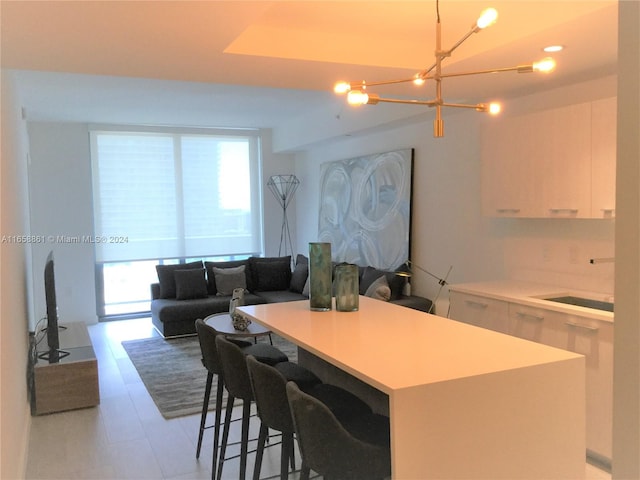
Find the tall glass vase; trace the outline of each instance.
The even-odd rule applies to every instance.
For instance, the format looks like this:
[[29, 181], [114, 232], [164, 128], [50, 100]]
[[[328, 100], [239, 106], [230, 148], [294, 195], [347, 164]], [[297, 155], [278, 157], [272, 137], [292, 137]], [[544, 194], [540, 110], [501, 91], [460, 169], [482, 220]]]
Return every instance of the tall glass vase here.
[[309, 287], [310, 309], [313, 311], [329, 311], [332, 307], [332, 274], [331, 251], [331, 244], [323, 242], [315, 242], [309, 243]]
[[351, 312], [359, 310], [359, 275], [358, 266], [353, 264], [344, 263], [336, 266], [336, 311]]

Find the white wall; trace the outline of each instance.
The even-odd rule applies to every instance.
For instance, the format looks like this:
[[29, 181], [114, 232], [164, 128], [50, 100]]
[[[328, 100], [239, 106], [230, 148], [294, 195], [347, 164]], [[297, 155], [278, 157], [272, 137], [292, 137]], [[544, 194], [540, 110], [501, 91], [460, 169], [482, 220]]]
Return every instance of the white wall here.
[[[263, 150], [262, 186], [263, 202], [263, 213], [265, 256], [278, 256], [280, 245], [282, 218], [282, 208], [267, 186], [267, 182], [272, 175], [284, 175], [291, 174], [294, 170], [294, 154], [274, 154], [270, 130], [263, 130], [262, 134]], [[287, 217], [293, 245], [295, 245], [296, 225], [295, 211], [296, 193], [288, 208], [288, 213]], [[284, 246], [280, 254], [285, 255]], [[288, 250], [285, 254], [292, 254]]]
[[46, 315], [43, 274], [44, 264], [49, 251], [54, 251], [57, 302], [60, 321], [66, 323], [75, 322], [96, 323], [95, 260], [93, 245], [89, 243], [71, 243], [64, 239], [93, 235], [92, 195], [88, 129], [86, 124], [62, 123], [30, 123], [29, 128], [31, 159], [29, 170], [31, 233], [44, 237], [45, 243], [32, 243], [33, 259], [34, 322]]
[[21, 117], [21, 110], [17, 90], [11, 75], [2, 70], [1, 86], [2, 90], [1, 134], [2, 140], [0, 179], [0, 235], [7, 236], [0, 244], [0, 423], [1, 427], [0, 478], [24, 478], [30, 423], [30, 411], [27, 393], [26, 378], [28, 354], [28, 275], [30, 258], [25, 244], [12, 242], [11, 238], [28, 234], [26, 168], [28, 153], [28, 144], [25, 124]]
[[[492, 121], [489, 117], [466, 111], [462, 113], [448, 114], [445, 118], [445, 138], [433, 139], [431, 121], [420, 121], [407, 125], [347, 136], [309, 148], [296, 155], [296, 173], [302, 181], [297, 204], [298, 250], [304, 252], [309, 241], [316, 241], [319, 201], [318, 173], [323, 162], [410, 147], [415, 148], [414, 175], [412, 258], [414, 262], [440, 276], [445, 275], [450, 265], [454, 267], [449, 278], [450, 284], [506, 278], [518, 278], [549, 283], [553, 285], [609, 293], [613, 293], [613, 263], [606, 266], [591, 266], [588, 261], [589, 257], [613, 256], [614, 230], [613, 221], [595, 220], [494, 219], [481, 216], [480, 206], [480, 139], [482, 123]], [[600, 80], [505, 102], [505, 109], [518, 113], [615, 96], [616, 78], [609, 77]], [[419, 272], [412, 280], [414, 293], [434, 299], [438, 287], [438, 282]], [[569, 249], [578, 249], [579, 263], [569, 260]], [[554, 251], [554, 257], [543, 257], [542, 251]]]

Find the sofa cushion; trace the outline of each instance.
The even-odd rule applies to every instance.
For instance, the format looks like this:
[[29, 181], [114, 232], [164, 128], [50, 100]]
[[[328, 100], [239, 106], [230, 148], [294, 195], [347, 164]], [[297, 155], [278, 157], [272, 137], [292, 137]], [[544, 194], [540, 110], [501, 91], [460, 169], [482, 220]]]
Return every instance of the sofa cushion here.
[[249, 263], [254, 283], [254, 291], [263, 291], [288, 290], [290, 285], [291, 277], [291, 256], [286, 256], [282, 257], [249, 257]]
[[369, 286], [365, 292], [365, 296], [384, 301], [389, 301], [391, 297], [391, 290], [388, 283], [386, 275], [382, 275], [377, 279]]
[[156, 269], [160, 286], [160, 298], [176, 298], [176, 285], [174, 272], [177, 270], [193, 269], [202, 268], [202, 261], [191, 262], [183, 264], [161, 265], [156, 265]]
[[179, 269], [174, 272], [176, 287], [176, 300], [183, 300], [203, 298], [208, 296], [207, 287], [207, 282], [205, 276], [205, 268], [200, 268], [198, 269]]
[[301, 294], [287, 290], [282, 290], [280, 291], [265, 291], [257, 292], [256, 295], [263, 299], [265, 303], [276, 303], [294, 301], [303, 300], [307, 300], [308, 298]]
[[222, 268], [214, 267], [212, 268], [214, 275], [217, 292], [215, 295], [222, 296], [232, 295], [234, 289], [239, 288], [247, 289], [245, 272], [246, 266], [241, 264], [240, 266], [228, 268]]
[[370, 266], [364, 268], [360, 282], [359, 290], [361, 295], [365, 294], [370, 285], [382, 275], [385, 275], [391, 291], [391, 300], [399, 299], [402, 295], [402, 292], [406, 283], [406, 278], [395, 274], [395, 272], [389, 272], [377, 269]]
[[290, 291], [298, 293], [302, 293], [306, 282], [308, 277], [308, 258], [303, 255], [298, 254], [296, 259], [296, 263], [295, 268], [291, 276], [291, 280], [289, 288]]
[[205, 261], [205, 267], [207, 271], [208, 287], [208, 291], [209, 295], [216, 295], [217, 291], [213, 269], [214, 268], [231, 268], [243, 265], [245, 266], [245, 274], [246, 288], [251, 291], [253, 288], [253, 284], [250, 270], [248, 267], [248, 258], [243, 260], [238, 260], [219, 262]]

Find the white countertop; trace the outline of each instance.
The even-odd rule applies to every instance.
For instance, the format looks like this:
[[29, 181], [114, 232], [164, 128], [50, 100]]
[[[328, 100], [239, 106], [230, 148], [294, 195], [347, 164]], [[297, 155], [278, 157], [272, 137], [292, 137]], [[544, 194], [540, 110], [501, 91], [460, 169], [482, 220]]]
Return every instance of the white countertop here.
[[571, 305], [545, 300], [548, 297], [573, 296], [608, 302], [613, 302], [613, 296], [606, 294], [577, 290], [568, 289], [533, 283], [509, 280], [501, 281], [481, 282], [449, 285], [450, 291], [482, 296], [504, 301], [566, 313], [592, 319], [613, 322], [615, 313], [595, 309]]
[[238, 307], [245, 315], [309, 351], [388, 394], [406, 388], [543, 364], [574, 358], [576, 354], [466, 324], [393, 304], [360, 296], [360, 310], [356, 312], [314, 312], [309, 309], [309, 300]]

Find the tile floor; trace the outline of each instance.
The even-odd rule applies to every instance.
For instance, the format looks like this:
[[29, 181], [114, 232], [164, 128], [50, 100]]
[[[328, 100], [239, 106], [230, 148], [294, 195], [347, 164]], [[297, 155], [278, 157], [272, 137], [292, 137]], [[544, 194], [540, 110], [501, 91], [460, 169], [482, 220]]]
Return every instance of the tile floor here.
[[[34, 417], [32, 421], [26, 479], [207, 479], [211, 477], [211, 431], [206, 432], [200, 461], [195, 458], [195, 453], [199, 423], [199, 414], [165, 421], [161, 416], [121, 345], [121, 341], [158, 335], [151, 325], [150, 319], [98, 323], [89, 327], [99, 366], [101, 401], [99, 407]], [[263, 463], [263, 478], [276, 474], [279, 467], [279, 447], [267, 449]], [[586, 463], [586, 480], [610, 480], [612, 475]], [[238, 478], [238, 460], [225, 462], [224, 479]], [[248, 469], [252, 473], [253, 461], [250, 455]], [[298, 474], [291, 474], [291, 480], [298, 479]], [[252, 422], [256, 431], [257, 422]]]

